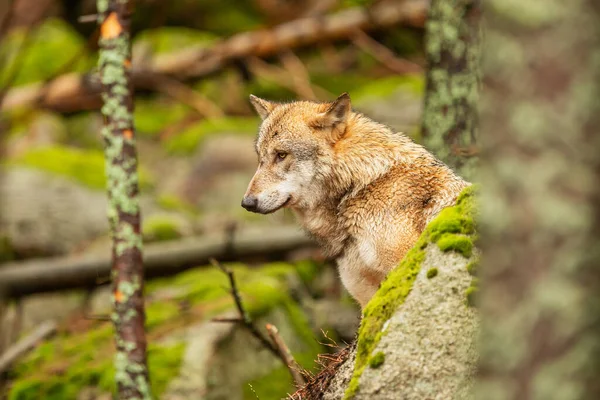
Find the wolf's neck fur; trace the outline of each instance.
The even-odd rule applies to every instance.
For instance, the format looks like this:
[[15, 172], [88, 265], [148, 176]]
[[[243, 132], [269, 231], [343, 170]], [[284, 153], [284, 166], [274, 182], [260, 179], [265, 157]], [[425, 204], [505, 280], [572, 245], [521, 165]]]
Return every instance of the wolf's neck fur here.
[[[376, 181], [384, 179], [392, 170], [396, 171], [391, 179], [402, 180], [401, 185], [408, 188], [407, 198], [411, 198], [411, 188], [415, 186], [415, 196], [423, 192], [420, 181], [433, 177], [438, 181], [448, 183], [448, 187], [438, 187], [437, 192], [430, 194], [435, 203], [428, 216], [421, 212], [415, 214], [427, 219], [419, 224], [424, 226], [443, 208], [451, 204], [455, 199], [455, 193], [468, 184], [456, 175], [445, 165], [435, 158], [432, 154], [403, 134], [394, 132], [386, 126], [376, 122], [361, 114], [352, 112], [348, 119], [343, 136], [331, 149], [330, 165], [326, 165], [321, 176], [316, 178], [315, 186], [327, 189], [313, 191], [321, 194], [295, 210], [303, 227], [320, 242], [329, 256], [336, 257], [342, 252], [345, 244], [350, 235], [348, 227], [361, 223], [359, 219], [353, 220], [351, 216], [344, 215], [346, 205], [352, 201]], [[398, 179], [398, 170], [403, 171]]]

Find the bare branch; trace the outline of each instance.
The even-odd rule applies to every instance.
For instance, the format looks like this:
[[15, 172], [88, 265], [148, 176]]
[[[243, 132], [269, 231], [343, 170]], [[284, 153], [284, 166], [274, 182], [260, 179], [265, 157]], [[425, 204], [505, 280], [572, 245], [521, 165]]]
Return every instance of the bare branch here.
[[304, 385], [306, 382], [302, 373], [303, 369], [295, 360], [290, 350], [282, 338], [279, 334], [278, 330], [275, 326], [271, 324], [267, 324], [266, 328], [272, 341], [276, 346], [280, 357], [284, 362], [290, 372], [295, 383], [298, 388]]
[[57, 324], [53, 321], [47, 321], [39, 326], [31, 333], [20, 340], [14, 345], [8, 348], [0, 357], [0, 375], [6, 371], [7, 371], [14, 362], [23, 356], [37, 345], [41, 341], [55, 334], [57, 329]]
[[359, 48], [372, 56], [383, 65], [392, 71], [399, 74], [420, 73], [424, 70], [420, 65], [408, 60], [400, 58], [393, 53], [390, 49], [375, 40], [361, 30], [357, 30], [352, 38], [352, 42]]

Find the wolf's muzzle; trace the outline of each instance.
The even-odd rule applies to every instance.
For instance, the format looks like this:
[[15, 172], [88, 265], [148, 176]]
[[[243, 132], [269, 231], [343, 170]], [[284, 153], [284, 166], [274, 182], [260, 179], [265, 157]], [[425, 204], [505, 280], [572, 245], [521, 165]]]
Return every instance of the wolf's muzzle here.
[[246, 196], [242, 199], [241, 206], [247, 210], [253, 212], [257, 212], [258, 200], [255, 196], [248, 195], [250, 196]]

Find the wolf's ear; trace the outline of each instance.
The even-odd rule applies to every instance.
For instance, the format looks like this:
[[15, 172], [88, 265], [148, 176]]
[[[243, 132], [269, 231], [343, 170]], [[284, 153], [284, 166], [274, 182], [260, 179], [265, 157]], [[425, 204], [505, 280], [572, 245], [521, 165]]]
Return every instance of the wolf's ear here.
[[333, 142], [337, 141], [343, 134], [345, 130], [346, 122], [351, 110], [351, 102], [349, 94], [345, 92], [342, 94], [334, 101], [330, 104], [326, 111], [320, 114], [312, 121], [311, 126], [318, 128], [331, 128], [331, 138]]
[[277, 104], [260, 98], [251, 94], [250, 97], [250, 101], [251, 103], [262, 120], [266, 119], [269, 114], [276, 108]]

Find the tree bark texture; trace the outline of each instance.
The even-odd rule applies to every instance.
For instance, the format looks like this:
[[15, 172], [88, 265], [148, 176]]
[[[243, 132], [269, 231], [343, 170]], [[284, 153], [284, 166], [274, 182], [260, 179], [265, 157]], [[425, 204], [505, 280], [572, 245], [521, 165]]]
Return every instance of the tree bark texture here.
[[432, 0], [426, 25], [426, 57], [428, 65], [426, 80], [426, 88], [422, 129], [424, 144], [441, 159], [466, 177], [471, 178], [477, 150], [478, 103], [480, 80], [480, 43], [481, 31], [480, 26], [481, 12], [479, 0]]
[[487, 25], [484, 59], [484, 81], [482, 117], [482, 161], [480, 177], [483, 184], [481, 231], [483, 257], [480, 307], [483, 319], [481, 354], [477, 398], [496, 399], [600, 399], [599, 363], [600, 331], [600, 159], [598, 153], [600, 146], [600, 11], [595, 0], [528, 2], [508, 2], [504, 0], [489, 0], [485, 10]]
[[106, 169], [109, 201], [108, 213], [113, 243], [113, 260], [112, 273], [114, 310], [112, 317], [115, 329], [116, 350], [115, 363], [118, 399], [151, 399], [146, 358], [146, 342], [144, 328], [145, 318], [143, 296], [143, 285], [144, 281], [140, 224], [139, 193], [133, 119], [133, 89], [131, 81], [131, 52], [130, 33], [131, 3], [127, 0], [98, 0], [97, 4], [100, 24], [100, 40], [99, 67], [103, 89], [102, 97], [103, 101], [102, 113], [105, 121], [103, 136], [105, 143]]

